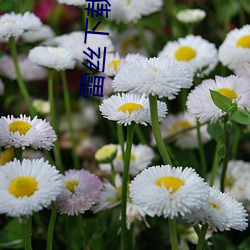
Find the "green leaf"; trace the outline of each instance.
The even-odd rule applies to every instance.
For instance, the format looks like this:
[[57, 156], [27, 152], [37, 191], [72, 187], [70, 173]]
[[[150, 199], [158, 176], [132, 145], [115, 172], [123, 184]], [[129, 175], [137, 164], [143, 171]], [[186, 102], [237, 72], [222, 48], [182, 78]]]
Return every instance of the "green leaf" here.
[[238, 250], [249, 250], [250, 242], [250, 237], [249, 237], [241, 243], [238, 248]]
[[223, 129], [219, 122], [213, 124], [209, 124], [209, 126], [208, 124], [207, 131], [211, 137], [217, 141], [221, 139], [222, 139], [223, 135]]
[[12, 219], [0, 232], [0, 249], [22, 249], [23, 247], [23, 243], [21, 227], [20, 223], [18, 219]]
[[233, 111], [232, 108], [235, 108], [235, 105], [231, 99], [221, 94], [216, 91], [214, 91], [210, 89], [210, 91], [211, 97], [215, 105], [223, 111], [225, 112], [229, 112]]
[[240, 124], [244, 124], [246, 125], [250, 124], [250, 115], [246, 110], [239, 108], [238, 108], [236, 112], [235, 110], [232, 114], [232, 120], [233, 120], [238, 123]]

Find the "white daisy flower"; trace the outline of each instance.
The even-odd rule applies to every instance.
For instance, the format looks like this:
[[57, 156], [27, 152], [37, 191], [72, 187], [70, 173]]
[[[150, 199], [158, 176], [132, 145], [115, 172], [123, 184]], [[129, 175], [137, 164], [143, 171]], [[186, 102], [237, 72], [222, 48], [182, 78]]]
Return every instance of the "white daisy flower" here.
[[55, 0], [59, 3], [64, 4], [77, 6], [81, 6], [86, 4], [86, 0]]
[[42, 25], [39, 29], [32, 31], [28, 31], [24, 33], [23, 32], [22, 39], [26, 42], [31, 43], [36, 42], [45, 41], [49, 39], [52, 39], [55, 35], [54, 31], [52, 30], [50, 26], [46, 25]]
[[[131, 151], [130, 163], [130, 167], [129, 171], [130, 175], [134, 176], [149, 166], [154, 156], [154, 152], [149, 146], [140, 144], [138, 145], [134, 145], [133, 143]], [[113, 165], [116, 172], [122, 173], [124, 168], [122, 151], [120, 146], [118, 145], [117, 144], [118, 149], [116, 157], [113, 161]], [[100, 169], [107, 172], [111, 173], [111, 165], [109, 164], [99, 164]]]
[[91, 53], [87, 50], [88, 46], [90, 48], [97, 53], [98, 51], [98, 47], [100, 47], [100, 51], [102, 54], [105, 46], [106, 48], [106, 53], [111, 52], [112, 52], [114, 48], [111, 40], [108, 36], [100, 35], [90, 35], [87, 37], [87, 41], [85, 45], [84, 41], [85, 37], [85, 33], [80, 31], [76, 31], [71, 33], [56, 37], [49, 42], [49, 44], [56, 45], [64, 48], [71, 52], [73, 55], [77, 60], [80, 65], [84, 61], [82, 60], [88, 59], [88, 56], [83, 53], [84, 50], [87, 53]]
[[25, 149], [25, 148], [30, 146], [36, 149], [39, 148], [43, 148], [49, 151], [53, 146], [53, 144], [57, 137], [54, 131], [48, 122], [44, 120], [36, 118], [35, 116], [32, 120], [30, 117], [26, 117], [26, 115], [20, 115], [19, 119], [12, 116], [2, 117], [0, 119], [0, 146], [4, 146], [6, 148], [13, 147]]
[[[25, 55], [19, 55], [18, 58], [18, 62], [21, 75], [24, 81], [31, 81], [44, 80], [47, 76], [47, 70], [44, 68], [37, 65], [30, 61], [28, 57]], [[8, 55], [5, 55], [0, 58], [0, 75], [7, 77], [12, 80], [16, 80], [17, 78], [15, 69], [12, 57]]]
[[184, 63], [178, 62], [170, 58], [167, 57], [163, 58], [149, 58], [151, 59], [144, 58], [136, 60], [128, 61], [124, 65], [119, 71], [115, 77], [113, 82], [114, 90], [117, 91], [121, 91], [133, 93], [158, 95], [160, 97], [166, 97], [169, 99], [174, 99], [177, 94], [179, 93], [181, 88], [190, 88], [192, 84], [193, 76], [192, 72], [185, 67]]
[[180, 11], [176, 14], [176, 18], [181, 22], [186, 23], [193, 23], [202, 21], [206, 16], [206, 12], [200, 9], [185, 9]]
[[172, 41], [167, 43], [159, 54], [159, 57], [165, 57], [167, 56], [181, 62], [185, 63], [186, 67], [189, 67], [193, 72], [199, 76], [207, 75], [214, 69], [218, 62], [217, 55], [217, 50], [214, 44], [211, 43], [199, 36], [189, 35], [184, 38], [180, 38], [176, 41]]
[[56, 47], [51, 47], [39, 46], [30, 50], [29, 54], [29, 58], [32, 62], [45, 67], [56, 69], [57, 71], [69, 69], [73, 69], [75, 65], [75, 60], [72, 54], [67, 50], [63, 48], [59, 47], [55, 48]]
[[1, 16], [0, 17], [0, 42], [8, 42], [9, 38], [12, 37], [18, 38], [26, 31], [39, 29], [42, 24], [39, 18], [32, 13], [28, 12], [26, 12], [23, 14], [17, 14], [13, 12], [9, 13], [7, 13]]
[[25, 159], [21, 162], [15, 159], [13, 162], [10, 162], [0, 168], [0, 196], [1, 194], [0, 213], [15, 217], [20, 217], [30, 215], [49, 206], [56, 198], [60, 194], [62, 187], [62, 182], [60, 173], [55, 167], [50, 165], [42, 159], [32, 160]]
[[214, 188], [210, 188], [210, 195], [207, 204], [196, 213], [187, 216], [188, 221], [190, 221], [206, 223], [211, 226], [211, 227], [216, 233], [217, 230], [222, 231], [233, 229], [241, 231], [245, 230], [248, 225], [247, 221], [247, 213], [242, 204], [234, 199], [227, 193], [223, 193], [219, 190], [213, 187]]
[[[174, 138], [176, 146], [183, 149], [190, 149], [197, 148], [198, 146], [198, 139], [196, 126], [197, 126], [195, 117], [190, 114], [187, 112], [182, 112], [184, 113], [179, 113], [175, 115], [171, 114], [170, 114], [161, 122], [160, 127], [161, 132], [164, 139], [176, 135]], [[200, 128], [202, 142], [204, 143], [208, 142], [211, 138], [209, 134], [207, 132], [207, 125], [202, 125]], [[152, 145], [156, 145], [153, 134], [152, 133], [151, 139], [152, 137]], [[186, 131], [184, 131], [188, 129], [190, 130]]]
[[183, 167], [172, 168], [169, 164], [164, 166], [154, 166], [146, 169], [136, 176], [134, 180], [131, 182], [130, 189], [130, 196], [135, 204], [139, 206], [145, 213], [151, 216], [161, 216], [173, 218], [179, 215], [183, 216], [188, 213], [191, 213], [195, 210], [199, 209], [205, 205], [208, 199], [209, 193], [208, 185], [198, 175], [192, 168], [181, 168]]
[[229, 69], [234, 70], [241, 64], [245, 62], [249, 62], [250, 54], [250, 25], [248, 24], [239, 29], [235, 29], [229, 32], [226, 37], [224, 41], [219, 48], [218, 53], [219, 61], [224, 65], [228, 67]]
[[116, 174], [114, 180], [114, 185], [112, 184], [108, 181], [104, 181], [101, 191], [100, 196], [99, 194], [99, 199], [97, 203], [93, 208], [93, 210], [95, 213], [103, 210], [112, 208], [117, 206], [121, 203], [122, 189], [122, 180], [120, 175], [118, 174]]
[[[133, 122], [147, 126], [147, 123], [151, 123], [150, 110], [148, 98], [144, 96], [146, 95], [128, 94], [123, 93], [120, 95], [114, 95], [107, 99], [103, 101], [99, 108], [104, 118], [118, 122], [118, 124], [122, 124], [125, 126], [129, 125]], [[165, 103], [158, 101], [158, 115], [160, 121], [166, 116], [167, 111], [167, 107]]]
[[109, 0], [109, 1], [111, 5], [111, 10], [109, 14], [109, 19], [113, 20], [117, 22], [123, 22], [127, 23], [132, 22], [137, 22], [142, 16], [150, 14], [160, 10], [161, 9], [163, 5], [163, 1], [161, 0], [150, 0], [146, 2], [142, 0], [128, 0], [130, 1], [123, 0], [119, 1], [113, 0]]
[[241, 77], [233, 75], [230, 76], [226, 77], [215, 76], [215, 80], [210, 79], [202, 81], [202, 83], [189, 93], [187, 101], [187, 108], [190, 113], [198, 118], [200, 122], [205, 122], [209, 121], [213, 123], [217, 121], [221, 117], [226, 114], [214, 104], [210, 94], [210, 89], [216, 91], [221, 94], [231, 99], [237, 103], [238, 107], [244, 108], [250, 106], [250, 78]]

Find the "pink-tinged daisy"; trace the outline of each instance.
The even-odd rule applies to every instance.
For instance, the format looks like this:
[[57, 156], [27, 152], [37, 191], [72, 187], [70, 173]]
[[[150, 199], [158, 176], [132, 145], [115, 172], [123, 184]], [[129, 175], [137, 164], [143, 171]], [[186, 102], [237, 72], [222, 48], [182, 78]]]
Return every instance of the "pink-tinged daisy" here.
[[207, 184], [198, 175], [192, 168], [183, 168], [181, 167], [173, 168], [169, 165], [164, 165], [162, 166], [155, 166], [145, 169], [132, 180], [130, 187], [130, 196], [135, 204], [147, 214], [151, 216], [164, 216], [164, 218], [173, 218], [179, 215], [183, 216], [191, 213], [195, 210], [203, 207], [207, 202], [209, 194], [209, 189]]
[[181, 88], [190, 88], [192, 84], [193, 76], [191, 70], [187, 69], [183, 63], [167, 57], [162, 58], [143, 58], [126, 62], [116, 75], [113, 82], [114, 90], [118, 91], [134, 93], [150, 95], [157, 95], [161, 98], [162, 97], [166, 97], [169, 99], [174, 99], [176, 95], [180, 92]]
[[26, 31], [35, 30], [41, 27], [42, 24], [39, 18], [32, 13], [28, 12], [26, 12], [23, 14], [17, 14], [13, 12], [9, 13], [7, 13], [1, 16], [0, 19], [0, 42], [8, 42], [9, 38], [11, 37], [18, 38]]
[[237, 103], [238, 107], [244, 108], [250, 106], [250, 78], [243, 77], [233, 75], [226, 77], [215, 76], [215, 80], [210, 79], [202, 81], [202, 83], [189, 93], [187, 103], [187, 108], [190, 113], [198, 118], [200, 122], [215, 122], [225, 114], [225, 113], [214, 104], [210, 93], [210, 89], [216, 91], [221, 94], [231, 99]]
[[[101, 112], [104, 117], [110, 120], [116, 121], [120, 124], [123, 124], [125, 126], [129, 125], [133, 122], [147, 126], [147, 123], [151, 123], [150, 111], [148, 98], [144, 95], [132, 94], [127, 94], [123, 93], [120, 95], [114, 95], [107, 99], [103, 101], [103, 102], [99, 107]], [[158, 101], [158, 116], [160, 121], [166, 116], [167, 110], [166, 104], [162, 102]]]
[[[47, 71], [46, 69], [35, 64], [31, 61], [29, 59], [26, 55], [19, 55], [18, 58], [18, 62], [20, 71], [22, 78], [26, 81], [31, 81], [44, 80], [47, 76]], [[0, 58], [0, 75], [7, 77], [12, 80], [16, 80], [17, 78], [15, 69], [12, 57], [7, 55], [5, 55]]]
[[222, 231], [234, 229], [237, 230], [242, 231], [246, 229], [248, 225], [247, 221], [247, 213], [242, 204], [234, 199], [227, 193], [223, 193], [219, 190], [213, 187], [214, 188], [210, 188], [210, 195], [207, 204], [202, 208], [194, 213], [187, 216], [188, 221], [199, 223], [199, 222], [206, 223], [211, 226], [214, 231]]
[[62, 182], [60, 173], [55, 167], [50, 165], [42, 159], [31, 160], [25, 159], [21, 161], [14, 159], [14, 161], [8, 163], [0, 168], [0, 192], [1, 198], [0, 209], [0, 213], [6, 214], [13, 217], [19, 217], [31, 215], [35, 212], [39, 211], [49, 206], [51, 202], [56, 200], [56, 197], [60, 194], [62, 187]]
[[57, 138], [56, 134], [52, 128], [49, 123], [44, 120], [36, 118], [35, 116], [32, 120], [30, 117], [26, 117], [26, 115], [20, 115], [19, 119], [12, 116], [2, 117], [0, 119], [0, 146], [4, 146], [6, 148], [13, 147], [25, 149], [25, 147], [32, 147], [36, 149], [45, 148], [43, 149], [50, 150], [54, 146], [53, 144]]
[[97, 176], [93, 174], [88, 171], [82, 170], [69, 170], [65, 172], [65, 173], [62, 179], [63, 183], [63, 188], [61, 194], [57, 198], [57, 205], [58, 211], [62, 214], [72, 215], [76, 215], [81, 214], [90, 209], [97, 203], [102, 185], [101, 180]]
[[249, 62], [250, 52], [250, 25], [248, 24], [239, 29], [235, 29], [229, 32], [226, 37], [225, 39], [219, 48], [218, 53], [219, 61], [224, 65], [228, 67], [229, 69], [234, 70], [241, 64], [247, 62]]
[[176, 41], [171, 41], [166, 44], [163, 49], [159, 54], [159, 57], [169, 57], [174, 59], [174, 60], [183, 62], [187, 67], [199, 76], [208, 75], [215, 67], [218, 61], [217, 56], [217, 50], [214, 44], [211, 43], [199, 36], [189, 35], [184, 38], [180, 38]]

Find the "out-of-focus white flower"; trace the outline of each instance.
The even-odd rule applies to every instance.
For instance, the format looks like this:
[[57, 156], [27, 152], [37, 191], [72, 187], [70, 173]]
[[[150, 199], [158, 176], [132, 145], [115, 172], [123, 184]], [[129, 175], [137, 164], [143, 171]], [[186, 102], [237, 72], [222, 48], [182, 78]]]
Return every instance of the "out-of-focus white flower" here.
[[239, 65], [234, 71], [236, 75], [248, 77], [250, 78], [250, 60], [249, 62], [245, 62]]
[[113, 20], [117, 22], [123, 22], [127, 23], [132, 22], [137, 22], [142, 16], [150, 14], [160, 10], [163, 5], [163, 1], [161, 0], [149, 0], [145, 2], [144, 0], [119, 0], [121, 1], [113, 0], [109, 0], [109, 1], [111, 5], [111, 10], [109, 14], [109, 19]]
[[[85, 36], [85, 32], [80, 31], [76, 31], [71, 33], [56, 37], [49, 42], [49, 44], [54, 45], [56, 45], [64, 48], [71, 52], [79, 64], [81, 64], [84, 60], [89, 58], [88, 56], [83, 53], [83, 51], [84, 51], [89, 54], [90, 54], [89, 50], [86, 48], [90, 48], [97, 53], [98, 53], [98, 47], [100, 48], [100, 52], [102, 55], [105, 46], [106, 48], [106, 53], [111, 52], [114, 50], [113, 45], [111, 39], [107, 36], [101, 35], [95, 34], [97, 35], [88, 35], [86, 45], [84, 42]], [[95, 56], [92, 58], [96, 60]]]
[[32, 102], [32, 104], [39, 113], [44, 114], [49, 114], [50, 112], [50, 105], [49, 101], [40, 99], [34, 99]]
[[206, 16], [206, 12], [200, 9], [187, 9], [185, 10], [180, 11], [176, 14], [176, 18], [181, 22], [186, 23], [193, 23], [202, 21]]
[[34, 30], [40, 28], [42, 24], [39, 18], [32, 13], [28, 12], [26, 12], [23, 14], [17, 14], [13, 12], [9, 13], [7, 13], [1, 16], [0, 19], [0, 42], [8, 42], [8, 41], [10, 37], [19, 38], [25, 31]]
[[86, 4], [86, 0], [57, 0], [58, 3], [64, 4], [77, 6], [81, 6]]
[[57, 47], [58, 48], [52, 47], [39, 46], [30, 50], [29, 54], [29, 58], [32, 62], [45, 67], [56, 69], [57, 71], [69, 69], [73, 69], [75, 65], [75, 60], [72, 54], [67, 50], [63, 48]]
[[[195, 117], [190, 114], [191, 113], [185, 112], [183, 113], [179, 113], [176, 115], [171, 114], [167, 115], [165, 119], [161, 122], [160, 127], [163, 139], [170, 137], [174, 135], [176, 135], [174, 139], [175, 143], [176, 146], [181, 148], [184, 149], [190, 149], [197, 148], [198, 146], [198, 142], [197, 131], [196, 127], [197, 125]], [[201, 140], [204, 143], [208, 142], [211, 138], [207, 132], [207, 125], [200, 126]], [[153, 135], [151, 136], [152, 140], [152, 142], [155, 146], [155, 141]], [[189, 129], [191, 130], [186, 131], [184, 130]]]
[[55, 35], [54, 31], [52, 30], [50, 26], [46, 25], [42, 25], [39, 29], [32, 31], [28, 31], [24, 33], [23, 32], [22, 39], [26, 42], [31, 43], [36, 42], [45, 41], [54, 37]]
[[[22, 78], [26, 81], [30, 81], [43, 80], [45, 79], [47, 75], [47, 71], [46, 69], [35, 64], [25, 55], [19, 55], [18, 58], [18, 62], [20, 71]], [[12, 57], [8, 55], [5, 55], [0, 58], [0, 75], [2, 75], [9, 78], [9, 79], [13, 80], [17, 79], [16, 73]]]
[[[129, 171], [130, 175], [134, 176], [149, 166], [154, 156], [154, 152], [149, 146], [140, 144], [138, 145], [134, 145], [133, 143], [131, 151], [130, 163], [130, 167]], [[113, 162], [114, 170], [120, 173], [122, 173], [124, 169], [123, 157], [121, 148], [119, 145], [116, 157]], [[100, 169], [107, 172], [111, 173], [111, 165], [109, 164], [99, 164]]]

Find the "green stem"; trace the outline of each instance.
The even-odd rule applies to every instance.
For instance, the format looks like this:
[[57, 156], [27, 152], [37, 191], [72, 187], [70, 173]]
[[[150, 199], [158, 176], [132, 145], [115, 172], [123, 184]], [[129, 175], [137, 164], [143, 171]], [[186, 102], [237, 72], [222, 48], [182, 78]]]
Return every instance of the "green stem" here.
[[[201, 230], [198, 225], [197, 225], [193, 227], [199, 239], [200, 232]], [[205, 250], [211, 250], [210, 246], [209, 246], [207, 241], [204, 241], [203, 246]]]
[[145, 137], [142, 132], [141, 129], [137, 123], [135, 126], [135, 133], [141, 144], [147, 144], [147, 139], [146, 141]]
[[216, 148], [215, 150], [213, 163], [212, 168], [210, 183], [210, 186], [213, 186], [214, 184], [214, 183], [216, 176], [220, 160], [218, 153], [218, 149], [221, 143], [220, 141], [217, 141]]
[[20, 91], [23, 96], [28, 108], [31, 117], [34, 117], [36, 114], [36, 112], [33, 106], [31, 101], [30, 96], [26, 87], [26, 85], [23, 80], [20, 71], [17, 56], [17, 50], [14, 37], [11, 37], [9, 40], [9, 45], [13, 61], [15, 70], [16, 72], [18, 86]]
[[52, 206], [52, 208], [50, 220], [47, 234], [47, 239], [46, 250], [52, 250], [53, 244], [53, 237], [55, 224], [56, 220], [57, 212], [55, 203], [53, 201]]
[[229, 159], [230, 139], [230, 135], [227, 129], [226, 125], [228, 120], [230, 120], [228, 115], [226, 115], [224, 119], [224, 142], [226, 149], [226, 154], [223, 160], [222, 172], [221, 175], [220, 184], [220, 188], [221, 192], [224, 192], [224, 185], [225, 179], [227, 168], [228, 163]]
[[72, 155], [74, 164], [74, 168], [79, 169], [80, 167], [79, 159], [78, 159], [76, 151], [76, 140], [73, 128], [72, 117], [71, 106], [70, 101], [70, 97], [68, 87], [67, 80], [66, 76], [65, 71], [61, 71], [61, 75], [63, 87], [64, 101], [65, 108], [66, 110], [66, 114], [68, 122], [69, 128], [72, 144]]
[[88, 249], [87, 238], [85, 234], [86, 223], [84, 222], [82, 214], [79, 214], [78, 216], [79, 228], [80, 234], [80, 238], [82, 242], [82, 247], [83, 247], [82, 249], [86, 250]]
[[[82, 19], [83, 25], [82, 30], [86, 31], [85, 30], [86, 24], [85, 9], [86, 5], [83, 5], [82, 8]], [[88, 25], [88, 29], [90, 29], [90, 25]]]
[[134, 132], [134, 128], [135, 124], [134, 123], [127, 127], [127, 138], [125, 151], [124, 158], [124, 166], [122, 184], [122, 193], [121, 212], [121, 249], [124, 250], [128, 250], [128, 239], [126, 221], [126, 212], [127, 196], [128, 182], [129, 170], [131, 153], [133, 138]]
[[202, 225], [199, 235], [198, 242], [196, 249], [197, 250], [201, 250], [203, 249], [204, 241], [205, 243], [205, 238], [208, 227], [208, 226], [209, 225], [206, 224]]
[[167, 150], [163, 139], [161, 133], [159, 123], [158, 115], [157, 100], [157, 96], [153, 96], [151, 95], [149, 96], [150, 110], [152, 126], [153, 131], [156, 143], [161, 156], [165, 164], [170, 164], [172, 167], [172, 162], [170, 158]]
[[179, 249], [177, 236], [176, 231], [176, 223], [174, 217], [173, 219], [169, 218], [168, 220], [169, 226], [170, 238], [171, 242], [172, 250], [177, 250]]
[[231, 155], [233, 160], [234, 159], [237, 157], [238, 147], [241, 135], [241, 129], [240, 131], [239, 127], [235, 126], [235, 134], [232, 147], [232, 153]]
[[31, 240], [32, 230], [32, 218], [30, 215], [28, 218], [24, 218], [21, 223], [22, 227], [23, 236], [24, 242], [24, 249], [27, 250], [32, 250]]
[[118, 135], [117, 133], [119, 144], [120, 144], [123, 156], [124, 156], [124, 140], [125, 142], [124, 138], [123, 127], [124, 126], [117, 124], [117, 131]]
[[[51, 117], [51, 124], [55, 131], [58, 137], [59, 134], [58, 131], [57, 121], [55, 111], [54, 95], [53, 76], [53, 70], [49, 70], [48, 81], [48, 92], [50, 105]], [[55, 145], [53, 149], [54, 151], [56, 163], [56, 165], [61, 172], [63, 171], [62, 164], [61, 154], [59, 144], [59, 139], [57, 139], [54, 144]]]
[[238, 0], [240, 7], [240, 25], [241, 27], [245, 25], [246, 23], [246, 18], [244, 10], [243, 1], [242, 0]]
[[139, 20], [137, 23], [137, 27], [140, 37], [142, 40], [143, 46], [147, 53], [148, 57], [152, 56], [151, 55], [151, 52], [148, 44], [147, 39], [145, 35], [144, 30], [145, 30], [143, 26], [142, 21]]
[[203, 178], [205, 178], [207, 170], [207, 166], [206, 161], [204, 149], [201, 137], [200, 126], [200, 122], [199, 124], [198, 119], [196, 123], [197, 125], [197, 134], [198, 140], [199, 152], [201, 163], [201, 168], [200, 173]]

